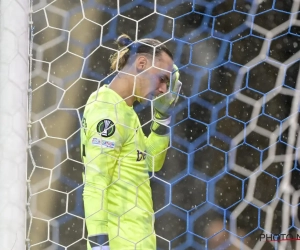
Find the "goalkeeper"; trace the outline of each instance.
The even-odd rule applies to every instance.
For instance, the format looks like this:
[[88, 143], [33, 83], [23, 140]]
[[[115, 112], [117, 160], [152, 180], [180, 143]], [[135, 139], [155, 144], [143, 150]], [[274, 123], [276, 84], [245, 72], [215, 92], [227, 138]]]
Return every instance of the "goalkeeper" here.
[[[161, 44], [158, 40], [150, 39], [143, 39], [137, 42], [132, 42], [128, 36], [122, 35], [116, 40], [121, 50], [110, 58], [111, 69], [120, 71], [108, 86], [104, 86], [90, 96], [85, 108], [81, 133], [81, 152], [85, 167], [84, 180], [85, 184], [83, 195], [86, 224], [88, 232], [88, 249], [97, 250], [156, 250], [156, 238], [154, 228], [154, 212], [149, 177], [149, 172], [160, 170], [164, 162], [169, 141], [169, 130], [168, 126], [172, 109], [176, 103], [181, 86], [178, 70], [174, 64], [172, 54], [166, 46]], [[154, 118], [151, 127], [151, 132], [148, 139], [143, 133], [139, 119], [133, 108], [133, 101], [141, 102], [146, 99], [153, 99]]]

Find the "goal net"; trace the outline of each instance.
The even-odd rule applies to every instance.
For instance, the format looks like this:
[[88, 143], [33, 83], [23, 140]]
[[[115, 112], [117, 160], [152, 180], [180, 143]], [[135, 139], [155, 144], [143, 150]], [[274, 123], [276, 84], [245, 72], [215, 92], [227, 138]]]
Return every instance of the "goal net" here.
[[[101, 86], [110, 82], [115, 75], [110, 72], [108, 58], [119, 49], [113, 41], [124, 32], [135, 40], [148, 37], [160, 40], [173, 52], [174, 62], [178, 67], [183, 85], [171, 126], [171, 141], [163, 168], [158, 172], [150, 175], [155, 215], [155, 229], [157, 237], [157, 249], [198, 249], [300, 249], [298, 238], [300, 224], [298, 207], [300, 194], [298, 157], [299, 153], [299, 76], [300, 39], [299, 0], [257, 0], [102, 0], [32, 0], [31, 45], [29, 107], [29, 144], [27, 172], [28, 187], [27, 232], [27, 248], [33, 250], [86, 249], [87, 237], [82, 199], [84, 166], [80, 156], [80, 132], [82, 116], [88, 97]], [[135, 107], [146, 135], [149, 135], [150, 105], [136, 105]], [[290, 234], [288, 238], [278, 240], [278, 234]]]

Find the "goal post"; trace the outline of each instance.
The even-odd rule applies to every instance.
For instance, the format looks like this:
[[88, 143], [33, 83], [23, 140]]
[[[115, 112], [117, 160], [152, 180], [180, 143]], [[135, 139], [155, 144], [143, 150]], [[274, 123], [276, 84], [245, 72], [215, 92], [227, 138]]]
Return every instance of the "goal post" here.
[[26, 154], [27, 146], [27, 93], [29, 75], [28, 64], [28, 50], [29, 46], [28, 31], [29, 0], [1, 0], [0, 3], [0, 141], [1, 139], [0, 148], [0, 249], [19, 250], [25, 249], [26, 187], [26, 168], [27, 158]]

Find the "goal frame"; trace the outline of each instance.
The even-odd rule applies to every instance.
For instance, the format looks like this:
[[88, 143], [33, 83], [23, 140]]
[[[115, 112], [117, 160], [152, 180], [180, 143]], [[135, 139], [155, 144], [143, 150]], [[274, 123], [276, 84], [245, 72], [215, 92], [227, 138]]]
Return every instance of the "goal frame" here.
[[25, 249], [26, 235], [26, 175], [28, 139], [27, 135], [28, 121], [28, 101], [29, 71], [30, 58], [29, 53], [29, 38], [30, 4], [30, 0], [1, 0], [0, 3], [0, 110], [0, 137], [1, 141], [0, 148], [0, 220], [0, 249], [18, 250]]

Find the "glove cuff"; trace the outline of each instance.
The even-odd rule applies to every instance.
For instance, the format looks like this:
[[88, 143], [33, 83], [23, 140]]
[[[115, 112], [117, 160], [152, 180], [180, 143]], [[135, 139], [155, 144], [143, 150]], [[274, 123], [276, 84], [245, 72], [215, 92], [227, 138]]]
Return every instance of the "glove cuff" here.
[[154, 118], [154, 120], [151, 125], [151, 131], [159, 135], [166, 135], [170, 133], [170, 129], [167, 125], [171, 122], [171, 116], [166, 119], [160, 119]]
[[161, 124], [166, 126], [170, 124], [171, 120], [171, 116], [169, 116], [169, 117], [164, 119], [158, 118], [154, 116], [154, 122], [157, 122]]

